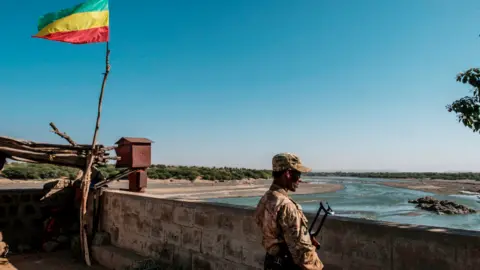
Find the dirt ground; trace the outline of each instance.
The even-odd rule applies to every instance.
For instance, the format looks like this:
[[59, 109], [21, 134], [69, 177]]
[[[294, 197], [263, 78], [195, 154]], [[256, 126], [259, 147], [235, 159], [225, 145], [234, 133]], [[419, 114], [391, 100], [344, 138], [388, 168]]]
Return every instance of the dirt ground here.
[[460, 194], [468, 192], [480, 193], [480, 182], [472, 180], [460, 180], [456, 181], [446, 180], [408, 180], [404, 182], [383, 182], [382, 184], [387, 186], [419, 190], [432, 193], [448, 195], [453, 194]]
[[0, 259], [0, 270], [84, 270], [88, 269], [95, 270], [105, 270], [107, 269], [98, 265], [93, 265], [89, 267], [82, 262], [75, 261], [71, 256], [70, 251], [57, 251], [59, 252], [45, 253], [39, 253], [23, 255], [13, 255], [8, 257], [8, 259]]

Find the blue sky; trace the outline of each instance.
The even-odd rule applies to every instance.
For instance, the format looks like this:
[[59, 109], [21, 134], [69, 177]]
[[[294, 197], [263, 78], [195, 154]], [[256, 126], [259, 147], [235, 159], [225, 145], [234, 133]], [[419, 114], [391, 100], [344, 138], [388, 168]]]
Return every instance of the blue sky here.
[[[110, 4], [111, 50], [111, 69], [105, 94], [99, 139], [100, 143], [111, 145], [122, 136], [146, 137], [154, 141], [153, 156], [154, 163], [215, 166], [270, 167], [272, 154], [286, 151], [298, 153], [305, 163], [317, 170], [389, 170], [422, 171], [479, 170], [480, 137], [456, 122], [455, 116], [445, 110], [445, 105], [467, 94], [469, 88], [454, 81], [457, 73], [480, 64], [480, 1], [463, 0], [461, 4], [450, 0], [356, 1], [216, 0], [194, 1], [141, 1], [111, 0]], [[90, 143], [93, 133], [98, 95], [104, 69], [104, 44], [73, 45], [31, 38], [36, 32], [36, 22], [42, 14], [75, 5], [80, 0], [1, 1], [0, 8], [3, 41], [0, 53], [1, 135], [47, 142], [63, 142], [49, 131], [48, 122], [53, 122], [80, 143]]]

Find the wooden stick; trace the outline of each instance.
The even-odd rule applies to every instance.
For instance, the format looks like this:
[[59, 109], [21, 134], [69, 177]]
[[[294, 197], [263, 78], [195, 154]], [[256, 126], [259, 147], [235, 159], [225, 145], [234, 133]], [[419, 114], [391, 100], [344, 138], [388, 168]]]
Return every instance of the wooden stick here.
[[60, 132], [53, 122], [51, 122], [50, 125], [52, 128], [54, 133], [58, 135], [68, 141], [72, 146], [76, 146], [78, 144], [72, 140], [70, 136], [69, 136], [65, 133]]
[[[15, 139], [8, 137], [0, 136], [0, 145], [13, 145], [21, 147], [27, 147], [32, 149], [45, 150], [53, 150], [58, 151], [62, 150], [73, 151], [91, 151], [91, 145], [76, 145], [76, 146], [56, 144], [37, 143], [30, 141]], [[102, 144], [101, 148], [103, 149], [104, 147]], [[107, 147], [107, 149], [112, 147]], [[107, 151], [103, 150], [101, 151]]]
[[86, 206], [88, 198], [88, 193], [90, 185], [91, 177], [91, 168], [93, 164], [94, 158], [96, 154], [96, 149], [95, 145], [100, 122], [102, 105], [104, 90], [108, 74], [110, 70], [109, 57], [110, 52], [109, 48], [109, 44], [107, 41], [106, 46], [106, 68], [103, 80], [98, 104], [98, 108], [96, 124], [94, 133], [92, 141], [92, 146], [90, 155], [88, 157], [88, 161], [86, 165], [85, 172], [83, 176], [82, 187], [83, 194], [82, 199], [80, 215], [80, 240], [82, 249], [84, 254], [84, 258], [87, 265], [91, 266], [89, 251], [88, 242], [86, 231]]
[[[87, 152], [89, 152], [92, 150], [88, 149], [65, 149], [54, 147], [33, 147], [28, 145], [18, 144], [11, 143], [3, 141], [0, 140], [0, 147], [12, 148], [17, 150], [21, 150], [35, 152], [41, 154], [70, 154], [81, 155], [86, 156]], [[102, 152], [100, 148], [99, 150], [100, 154]]]
[[14, 152], [31, 153], [32, 155], [39, 156], [46, 156], [50, 155], [55, 156], [63, 156], [82, 157], [86, 156], [79, 153], [70, 151], [56, 151], [56, 149], [48, 150], [41, 149], [43, 150], [34, 149], [27, 147], [19, 147], [10, 145], [4, 146], [0, 144], [0, 151], [4, 152], [5, 153]]
[[39, 162], [32, 160], [28, 159], [20, 158], [13, 156], [12, 156], [8, 158], [16, 161], [31, 163], [39, 163]]
[[35, 158], [46, 159], [68, 158], [71, 157], [74, 164], [77, 157], [79, 159], [83, 159], [86, 157], [76, 154], [78, 153], [66, 153], [42, 152], [27, 150], [15, 148], [7, 147], [0, 146], [0, 150], [2, 153], [14, 156], [23, 155], [30, 155], [31, 157], [32, 158], [37, 157]]

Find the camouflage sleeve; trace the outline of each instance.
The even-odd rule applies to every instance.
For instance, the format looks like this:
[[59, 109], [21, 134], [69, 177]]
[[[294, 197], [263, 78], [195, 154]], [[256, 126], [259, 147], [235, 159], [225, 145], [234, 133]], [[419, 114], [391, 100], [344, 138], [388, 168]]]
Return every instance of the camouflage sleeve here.
[[278, 214], [278, 221], [283, 232], [284, 238], [295, 263], [305, 270], [319, 270], [323, 269], [323, 263], [321, 262], [311, 241], [306, 222], [302, 217], [302, 215], [293, 203], [288, 203], [282, 206]]

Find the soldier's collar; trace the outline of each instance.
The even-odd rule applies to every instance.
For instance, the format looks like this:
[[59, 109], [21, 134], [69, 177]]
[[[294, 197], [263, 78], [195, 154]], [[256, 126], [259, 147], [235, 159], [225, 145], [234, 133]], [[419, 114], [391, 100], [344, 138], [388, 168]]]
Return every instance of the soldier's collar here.
[[276, 191], [286, 196], [288, 196], [288, 192], [286, 188], [280, 187], [280, 186], [276, 184], [272, 184], [270, 187], [271, 192], [272, 191]]

